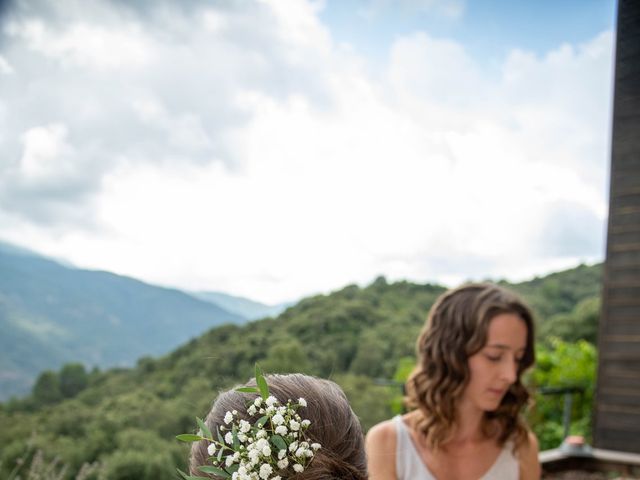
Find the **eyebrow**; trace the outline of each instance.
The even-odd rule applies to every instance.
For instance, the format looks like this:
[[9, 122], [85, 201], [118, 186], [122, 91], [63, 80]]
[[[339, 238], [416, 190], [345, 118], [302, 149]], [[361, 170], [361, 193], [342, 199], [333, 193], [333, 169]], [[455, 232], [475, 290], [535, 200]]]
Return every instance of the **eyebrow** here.
[[[491, 345], [486, 345], [485, 348], [494, 348], [502, 350], [511, 350], [511, 347], [507, 345], [503, 344], [489, 344]], [[516, 350], [517, 351], [525, 351], [527, 347], [523, 347]]]

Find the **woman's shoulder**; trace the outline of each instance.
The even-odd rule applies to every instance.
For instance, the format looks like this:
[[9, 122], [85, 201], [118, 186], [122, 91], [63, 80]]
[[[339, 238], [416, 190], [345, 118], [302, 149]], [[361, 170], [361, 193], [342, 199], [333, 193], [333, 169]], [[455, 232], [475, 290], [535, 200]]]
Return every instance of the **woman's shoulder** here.
[[396, 427], [395, 422], [398, 420], [394, 419], [387, 420], [379, 423], [370, 428], [366, 436], [366, 441], [367, 445], [372, 444], [388, 447], [392, 445], [395, 446], [396, 440]]
[[396, 458], [396, 447], [397, 437], [396, 432], [395, 419], [391, 419], [377, 424], [370, 428], [366, 436], [365, 443], [365, 447], [367, 455], [369, 475], [371, 480], [396, 480], [396, 474], [395, 466]]

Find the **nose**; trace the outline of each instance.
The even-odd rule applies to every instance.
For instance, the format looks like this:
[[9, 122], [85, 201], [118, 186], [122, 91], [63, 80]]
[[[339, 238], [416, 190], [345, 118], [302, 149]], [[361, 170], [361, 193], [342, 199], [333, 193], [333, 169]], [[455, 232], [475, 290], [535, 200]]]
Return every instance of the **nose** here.
[[514, 359], [505, 356], [506, 361], [502, 362], [501, 371], [501, 378], [510, 385], [515, 382], [517, 378], [518, 366], [518, 362]]

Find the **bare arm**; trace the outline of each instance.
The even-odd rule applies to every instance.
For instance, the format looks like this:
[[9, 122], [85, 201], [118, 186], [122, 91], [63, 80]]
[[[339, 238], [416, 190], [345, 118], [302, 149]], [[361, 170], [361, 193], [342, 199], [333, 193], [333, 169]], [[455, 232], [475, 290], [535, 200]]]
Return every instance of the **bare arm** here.
[[372, 427], [367, 434], [365, 441], [365, 447], [367, 456], [369, 480], [397, 480], [396, 470], [395, 466], [396, 460], [396, 434], [394, 424], [390, 421], [386, 421]]
[[529, 435], [528, 443], [522, 446], [522, 449], [520, 457], [520, 480], [539, 480], [541, 476], [541, 468], [538, 456], [539, 450], [537, 438], [531, 431]]

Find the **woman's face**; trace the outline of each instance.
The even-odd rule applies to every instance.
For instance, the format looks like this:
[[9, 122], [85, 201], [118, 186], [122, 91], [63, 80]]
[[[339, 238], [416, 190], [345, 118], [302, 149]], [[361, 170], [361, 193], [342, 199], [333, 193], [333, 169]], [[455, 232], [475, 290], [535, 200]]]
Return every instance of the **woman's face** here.
[[490, 321], [488, 331], [486, 344], [480, 351], [469, 357], [468, 364], [470, 375], [470, 379], [462, 397], [462, 403], [485, 412], [497, 409], [509, 387], [518, 379], [518, 369], [526, 348], [528, 331], [524, 320], [515, 313], [504, 313], [496, 316]]

